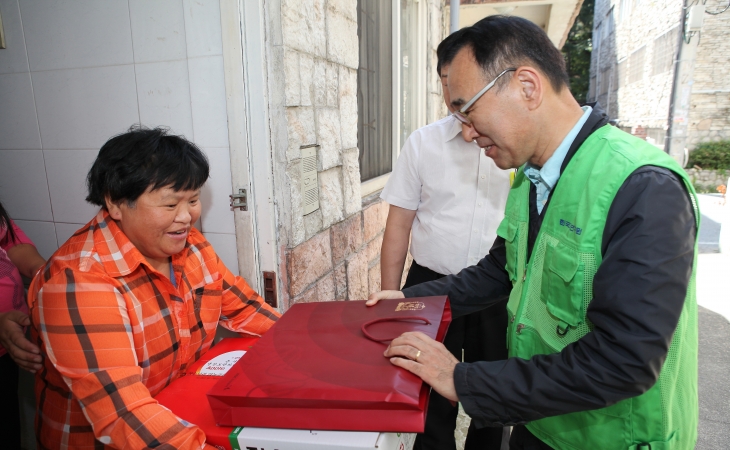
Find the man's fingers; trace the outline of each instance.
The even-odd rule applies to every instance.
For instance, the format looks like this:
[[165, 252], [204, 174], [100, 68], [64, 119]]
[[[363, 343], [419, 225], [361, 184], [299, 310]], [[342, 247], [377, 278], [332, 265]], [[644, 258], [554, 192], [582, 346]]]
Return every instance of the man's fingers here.
[[399, 357], [391, 357], [390, 362], [394, 365], [402, 368], [407, 370], [412, 373], [422, 378], [421, 373], [420, 373], [423, 366], [417, 362], [410, 359]]
[[400, 345], [394, 345], [392, 342], [391, 344], [384, 353], [384, 356], [389, 358], [394, 357], [400, 357], [410, 359], [416, 359], [416, 356], [420, 356], [417, 348], [411, 345], [406, 344]]
[[389, 358], [396, 357], [405, 358], [419, 363], [423, 363], [428, 352], [434, 354], [428, 341], [432, 341], [428, 336], [420, 332], [407, 332], [391, 342], [383, 355]]
[[367, 306], [373, 306], [378, 303], [379, 300], [388, 299], [404, 298], [404, 294], [400, 291], [394, 290], [388, 290], [384, 291], [381, 291], [371, 294], [368, 299], [366, 303]]
[[434, 344], [438, 344], [438, 342], [434, 340], [422, 332], [416, 331], [412, 332], [406, 332], [392, 341], [392, 345], [398, 346], [399, 345], [409, 345], [420, 348], [433, 345]]
[[[389, 359], [392, 364], [407, 370], [422, 379], [425, 383], [429, 385], [441, 395], [449, 400], [456, 403], [458, 399], [453, 379], [454, 368], [457, 362], [451, 353], [444, 349], [447, 354], [442, 354], [441, 352], [433, 353], [422, 351], [415, 361], [418, 350], [413, 353], [414, 348], [407, 349], [408, 346], [399, 346], [393, 349], [393, 355]], [[410, 352], [411, 357], [407, 356]]]

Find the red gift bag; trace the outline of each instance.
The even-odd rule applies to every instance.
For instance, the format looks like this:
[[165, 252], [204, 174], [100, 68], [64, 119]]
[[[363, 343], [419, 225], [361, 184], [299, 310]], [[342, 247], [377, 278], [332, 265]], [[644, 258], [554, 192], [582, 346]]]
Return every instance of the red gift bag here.
[[452, 318], [448, 298], [442, 296], [381, 301], [373, 307], [366, 307], [364, 301], [346, 301], [298, 304], [293, 305], [250, 351], [244, 355], [208, 393], [208, 399], [218, 425], [305, 429], [394, 432], [423, 432], [429, 388], [421, 379], [404, 369], [394, 366], [383, 355], [389, 341], [407, 331], [419, 331], [442, 342]]

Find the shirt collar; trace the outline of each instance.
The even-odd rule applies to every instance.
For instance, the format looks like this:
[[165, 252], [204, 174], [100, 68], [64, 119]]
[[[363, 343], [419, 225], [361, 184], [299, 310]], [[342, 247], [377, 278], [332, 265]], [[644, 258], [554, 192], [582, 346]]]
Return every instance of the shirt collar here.
[[560, 170], [564, 160], [573, 142], [592, 112], [591, 106], [583, 106], [581, 110], [585, 111], [579, 120], [566, 136], [550, 158], [545, 163], [541, 169], [527, 162], [524, 171], [525, 175], [536, 185], [540, 182], [544, 183], [551, 191], [561, 176]]
[[461, 124], [458, 119], [453, 116], [453, 114], [449, 114], [448, 119], [449, 117], [449, 123], [446, 130], [444, 142], [448, 142], [452, 140], [458, 136], [461, 140], [461, 135], [462, 129]]

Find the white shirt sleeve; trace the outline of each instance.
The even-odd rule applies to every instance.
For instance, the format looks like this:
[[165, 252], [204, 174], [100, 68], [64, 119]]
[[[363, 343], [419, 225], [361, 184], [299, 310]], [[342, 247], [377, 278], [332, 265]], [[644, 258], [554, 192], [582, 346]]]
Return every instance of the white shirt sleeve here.
[[422, 182], [418, 170], [419, 149], [421, 141], [420, 134], [416, 131], [410, 135], [402, 149], [396, 163], [395, 167], [390, 176], [380, 196], [387, 203], [406, 209], [413, 210], [417, 210], [421, 197]]

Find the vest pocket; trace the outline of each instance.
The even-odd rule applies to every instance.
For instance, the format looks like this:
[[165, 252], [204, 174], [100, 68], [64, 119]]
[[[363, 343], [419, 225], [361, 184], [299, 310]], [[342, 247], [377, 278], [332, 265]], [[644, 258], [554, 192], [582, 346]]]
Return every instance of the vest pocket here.
[[583, 290], [584, 285], [583, 276], [584, 268], [576, 251], [558, 242], [553, 245], [546, 245], [541, 288], [541, 295], [545, 301], [548, 312], [557, 319], [556, 333], [560, 336], [564, 336], [570, 328], [574, 328], [583, 323], [585, 315], [583, 309]]
[[513, 284], [517, 281], [517, 270], [519, 246], [517, 238], [518, 222], [509, 219], [509, 217], [505, 217], [498, 228], [497, 234], [505, 240], [506, 254], [506, 267], [509, 277]]
[[629, 450], [668, 450], [676, 448], [679, 446], [678, 443], [677, 433], [674, 431], [666, 441], [657, 441], [634, 444], [629, 447]]

